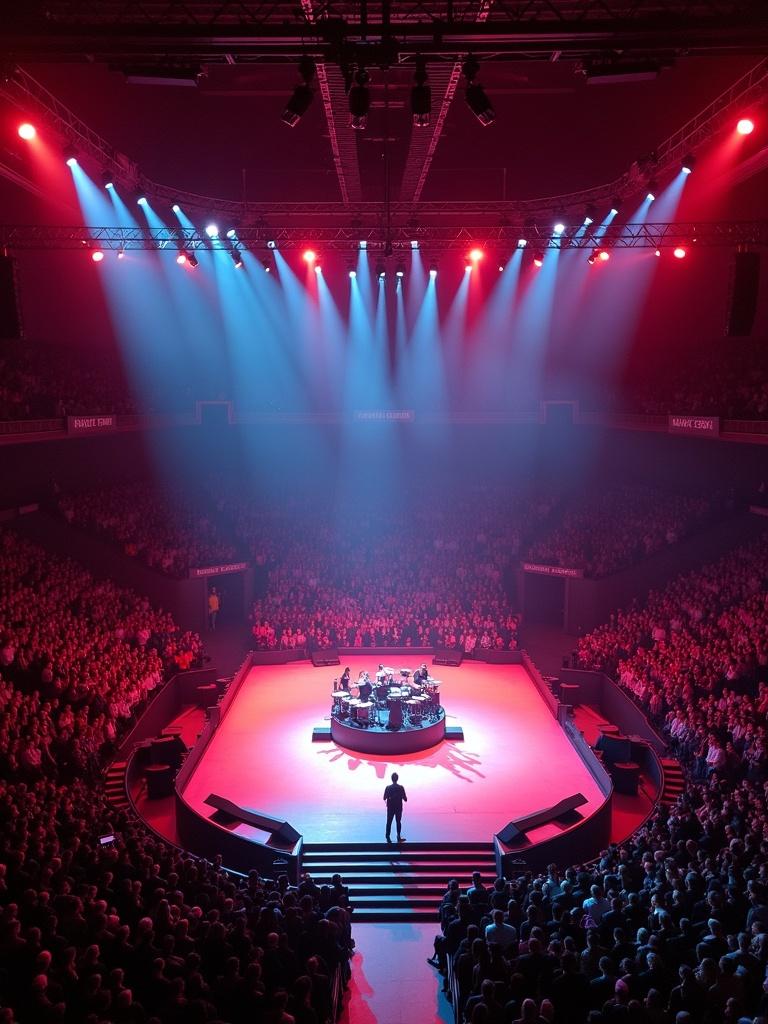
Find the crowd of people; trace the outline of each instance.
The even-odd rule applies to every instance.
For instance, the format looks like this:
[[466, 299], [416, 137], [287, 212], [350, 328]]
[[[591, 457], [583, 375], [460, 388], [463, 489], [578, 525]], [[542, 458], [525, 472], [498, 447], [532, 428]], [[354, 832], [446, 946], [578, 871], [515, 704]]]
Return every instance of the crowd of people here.
[[200, 664], [201, 638], [181, 630], [171, 619], [131, 592], [97, 580], [71, 560], [56, 557], [8, 530], [0, 534], [0, 1019], [6, 1024], [155, 1024], [218, 1021], [234, 1024], [325, 1024], [335, 1018], [338, 993], [333, 981], [348, 979], [352, 944], [348, 895], [340, 879], [320, 888], [308, 876], [296, 887], [284, 876], [273, 879], [229, 875], [218, 863], [201, 862], [152, 836], [128, 814], [105, 802], [100, 775], [121, 734], [171, 673]]
[[628, 841], [604, 851], [595, 863], [537, 873], [523, 871], [486, 888], [478, 876], [465, 891], [452, 879], [441, 904], [441, 928], [431, 963], [444, 972], [461, 1018], [469, 1024], [608, 1024], [615, 1021], [659, 1024], [764, 1024], [768, 1017], [768, 541], [764, 537], [699, 570], [679, 577], [641, 606], [613, 615], [610, 622], [579, 641], [579, 665], [614, 676], [663, 731], [687, 772], [687, 787], [671, 808], [660, 807], [645, 826]]
[[601, 488], [588, 497], [569, 502], [558, 525], [535, 540], [525, 555], [529, 561], [577, 569], [586, 576], [595, 578], [609, 575], [638, 562], [673, 544], [706, 525], [725, 510], [725, 501], [718, 495], [683, 495], [640, 484], [629, 484], [606, 489]]

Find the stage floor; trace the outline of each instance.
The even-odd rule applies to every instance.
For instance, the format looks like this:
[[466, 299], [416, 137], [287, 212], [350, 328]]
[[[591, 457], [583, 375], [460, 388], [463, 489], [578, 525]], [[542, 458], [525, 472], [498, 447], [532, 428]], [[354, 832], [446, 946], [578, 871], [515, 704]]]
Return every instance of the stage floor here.
[[[486, 842], [509, 820], [548, 806], [580, 790], [589, 800], [580, 812], [588, 816], [603, 802], [602, 794], [521, 666], [466, 662], [460, 668], [430, 667], [442, 682], [441, 693], [447, 725], [461, 724], [465, 742], [443, 741], [434, 748], [394, 759], [354, 753], [331, 743], [312, 743], [312, 727], [329, 722], [332, 685], [340, 667], [315, 668], [307, 661], [285, 665], [253, 667], [185, 789], [185, 799], [206, 818], [214, 812], [204, 801], [211, 792], [276, 817], [285, 817], [310, 843], [382, 841], [384, 830], [383, 790], [392, 771], [398, 771], [409, 798], [403, 818], [403, 833], [410, 841]], [[354, 678], [360, 669], [375, 670], [378, 660], [374, 655], [345, 658]], [[560, 831], [553, 823], [528, 834], [536, 842]]]

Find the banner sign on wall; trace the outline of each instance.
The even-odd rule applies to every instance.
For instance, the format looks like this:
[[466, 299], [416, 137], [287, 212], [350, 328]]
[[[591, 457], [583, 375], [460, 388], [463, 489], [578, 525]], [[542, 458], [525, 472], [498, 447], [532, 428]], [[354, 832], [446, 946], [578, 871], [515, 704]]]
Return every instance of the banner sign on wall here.
[[670, 415], [668, 419], [668, 429], [670, 433], [683, 434], [699, 436], [719, 436], [720, 428], [720, 417], [710, 416]]
[[415, 419], [415, 411], [407, 409], [403, 410], [391, 409], [373, 409], [369, 410], [354, 410], [353, 417], [355, 421], [387, 422], [413, 422]]
[[207, 567], [191, 568], [189, 572], [191, 578], [199, 578], [239, 572], [244, 571], [247, 567], [247, 562], [237, 562], [235, 563], [226, 563]]
[[77, 434], [107, 432], [116, 429], [117, 423], [116, 416], [112, 415], [95, 415], [91, 416], [67, 416], [67, 432], [71, 434]]
[[583, 570], [575, 568], [557, 566], [524, 562], [522, 566], [524, 572], [556, 577], [575, 578], [583, 578]]

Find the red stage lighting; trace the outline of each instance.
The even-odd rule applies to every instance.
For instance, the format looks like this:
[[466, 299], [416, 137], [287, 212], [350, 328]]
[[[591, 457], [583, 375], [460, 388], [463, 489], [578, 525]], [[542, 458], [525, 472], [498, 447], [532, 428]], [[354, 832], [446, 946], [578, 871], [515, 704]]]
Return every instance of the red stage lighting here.
[[598, 256], [599, 260], [605, 262], [610, 259], [610, 253], [604, 249], [599, 251]]
[[686, 257], [688, 251], [683, 247], [679, 246], [674, 249], [673, 252], [674, 257], [678, 259], [682, 259]]
[[303, 257], [304, 261], [309, 264], [313, 264], [318, 256], [315, 251], [311, 249], [304, 250]]
[[100, 250], [95, 250], [91, 253], [91, 257], [94, 262], [101, 262], [104, 258], [104, 253]]
[[533, 258], [533, 263], [538, 269], [543, 265], [543, 255], [537, 253]]
[[737, 133], [741, 135], [749, 135], [754, 131], [755, 125], [753, 121], [749, 118], [742, 118], [737, 122], [736, 129]]
[[482, 250], [478, 248], [473, 248], [469, 254], [469, 258], [473, 263], [477, 263], [482, 259], [484, 254]]
[[35, 126], [28, 122], [24, 122], [18, 126], [18, 135], [25, 140], [32, 140], [36, 138], [37, 132]]
[[187, 257], [185, 253], [181, 252], [177, 255], [176, 260], [177, 264], [181, 265], [185, 265], [187, 262]]
[[661, 250], [657, 248], [654, 253], [656, 257], [660, 257], [661, 255]]

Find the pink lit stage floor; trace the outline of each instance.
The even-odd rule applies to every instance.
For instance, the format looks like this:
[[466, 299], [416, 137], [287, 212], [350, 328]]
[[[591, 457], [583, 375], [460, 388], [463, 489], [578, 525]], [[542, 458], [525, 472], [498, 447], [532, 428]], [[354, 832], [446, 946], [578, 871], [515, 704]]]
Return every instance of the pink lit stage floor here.
[[[579, 810], [588, 816], [603, 802], [601, 793], [522, 667], [466, 662], [461, 668], [432, 667], [442, 682], [441, 697], [448, 723], [463, 726], [465, 742], [444, 741], [431, 749], [394, 759], [358, 754], [331, 743], [312, 743], [312, 728], [329, 720], [334, 668], [315, 668], [307, 661], [287, 665], [253, 667], [185, 789], [186, 800], [206, 818], [214, 812], [204, 801], [212, 793], [290, 822], [309, 843], [382, 841], [384, 830], [383, 790], [392, 771], [398, 771], [409, 796], [403, 819], [403, 833], [410, 841], [488, 841], [507, 821], [551, 805], [579, 790], [589, 801]], [[376, 656], [347, 658], [354, 679], [361, 668], [376, 669]], [[552, 823], [528, 834], [533, 842], [558, 833], [559, 827]]]

